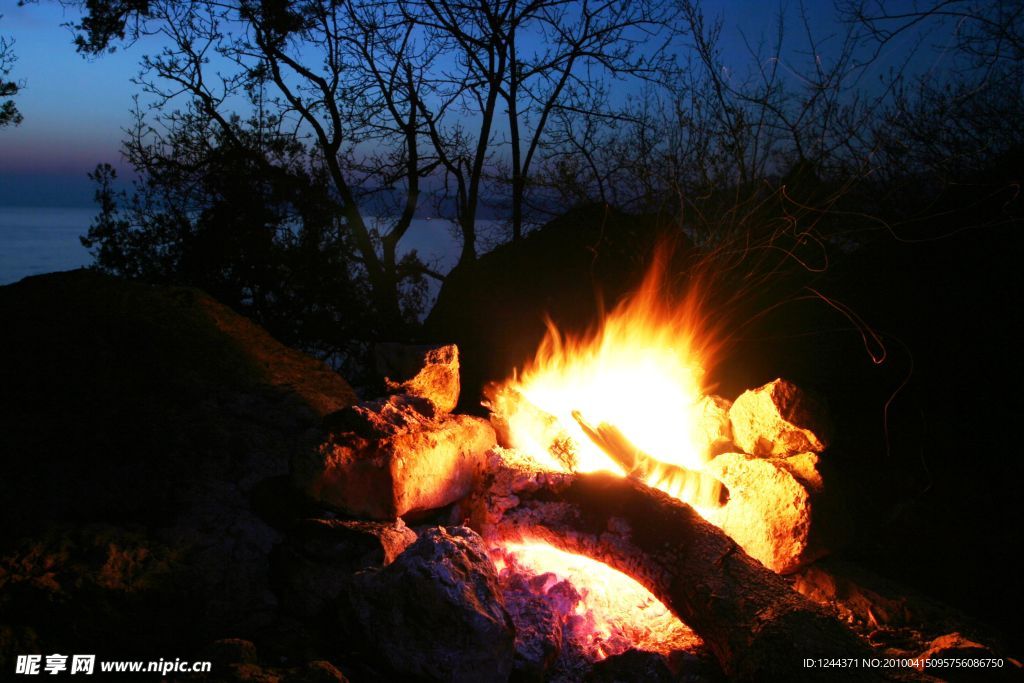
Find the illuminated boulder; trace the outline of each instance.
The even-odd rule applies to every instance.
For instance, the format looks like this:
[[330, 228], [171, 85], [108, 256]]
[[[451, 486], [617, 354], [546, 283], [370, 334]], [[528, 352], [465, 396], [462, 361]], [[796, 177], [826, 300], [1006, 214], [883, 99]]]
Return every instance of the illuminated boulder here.
[[699, 442], [707, 445], [707, 452], [713, 455], [731, 450], [732, 442], [732, 428], [729, 413], [732, 404], [726, 399], [716, 395], [709, 395], [701, 398], [697, 405], [698, 415], [694, 422], [697, 426]]
[[454, 502], [469, 493], [481, 469], [485, 452], [495, 444], [494, 430], [485, 420], [465, 415], [428, 416], [419, 411], [422, 404], [401, 395], [348, 408], [324, 421], [331, 434], [317, 447], [301, 452], [292, 460], [292, 481], [299, 489], [314, 500], [360, 518], [390, 520], [408, 513], [436, 509]]
[[702, 511], [706, 518], [724, 531], [750, 555], [772, 570], [781, 573], [792, 572], [823, 554], [810, 542], [813, 498], [821, 489], [821, 480], [816, 468], [818, 457], [810, 452], [783, 458], [758, 458], [747, 454], [727, 453], [719, 455], [706, 465], [705, 471], [718, 479], [729, 489], [729, 501], [721, 508]]
[[453, 344], [435, 347], [412, 346], [396, 344], [380, 344], [375, 350], [377, 370], [387, 377], [388, 388], [392, 391], [427, 400], [438, 414], [446, 414], [454, 410], [459, 400], [460, 388], [460, 364], [458, 347]]
[[821, 453], [827, 445], [828, 426], [822, 407], [812, 398], [788, 381], [777, 379], [761, 387], [744, 392], [733, 404], [729, 410], [733, 442], [744, 452], [760, 457], [787, 456], [805, 452]]

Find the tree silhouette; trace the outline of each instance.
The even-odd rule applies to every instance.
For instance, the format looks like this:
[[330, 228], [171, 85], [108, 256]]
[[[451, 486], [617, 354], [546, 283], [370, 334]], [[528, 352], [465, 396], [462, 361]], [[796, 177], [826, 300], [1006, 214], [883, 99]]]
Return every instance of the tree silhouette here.
[[[216, 129], [217, 145], [246, 149], [240, 130], [248, 129], [250, 140], [263, 140], [256, 130], [272, 128], [271, 136], [291, 138], [307, 148], [308, 171], [326, 179], [335, 204], [384, 334], [401, 335], [408, 324], [402, 298], [411, 278], [442, 275], [401, 255], [399, 247], [417, 213], [431, 208], [454, 223], [462, 242], [460, 265], [474, 261], [478, 252], [480, 210], [485, 197], [508, 195], [512, 236], [521, 237], [534, 162], [556, 112], [568, 106], [600, 117], [600, 100], [586, 99], [605, 79], [652, 78], [669, 66], [664, 49], [673, 9], [667, 0], [487, 0], [476, 4], [443, 0], [348, 0], [197, 2], [90, 0], [78, 3], [86, 12], [78, 27], [77, 48], [92, 55], [147, 35], [158, 35], [164, 46], [160, 52], [143, 57], [139, 83], [155, 103], [148, 113], [148, 134], [160, 129], [181, 130], [177, 101], [204, 120], [203, 135]], [[238, 126], [238, 106], [245, 99], [261, 121], [256, 127]], [[155, 165], [137, 154], [159, 148], [134, 143], [137, 165], [147, 170]]]
[[[981, 171], [1021, 146], [1020, 14], [1012, 3], [938, 1], [911, 15], [885, 15], [880, 4], [845, 4], [847, 24], [824, 39], [815, 34], [805, 4], [780, 17], [761, 42], [747, 42], [747, 60], [727, 63], [722, 46], [723, 19], [708, 18], [697, 1], [543, 0], [395, 0], [179, 2], [152, 0], [87, 0], [77, 42], [90, 55], [154, 34], [164, 47], [143, 59], [139, 82], [150, 102], [129, 134], [124, 151], [142, 178], [134, 202], [110, 202], [89, 238], [102, 267], [137, 276], [198, 282], [265, 320], [275, 319], [272, 308], [289, 297], [273, 291], [285, 281], [260, 264], [285, 253], [279, 248], [295, 231], [331, 235], [330, 249], [347, 250], [336, 276], [367, 302], [367, 307], [328, 307], [363, 326], [363, 338], [407, 337], [422, 309], [425, 279], [446, 276], [402, 248], [416, 217], [428, 213], [449, 218], [461, 240], [460, 266], [471, 264], [493, 235], [481, 228], [483, 210], [500, 207], [509, 227], [498, 239], [521, 239], [529, 223], [572, 206], [596, 202], [638, 212], [663, 212], [697, 242], [744, 261], [738, 272], [760, 268], [774, 278], [776, 255], [813, 270], [828, 261], [827, 246], [841, 244], [846, 250], [888, 231], [894, 216], [928, 212], [940, 189]], [[917, 80], [898, 68], [880, 78], [870, 70], [878, 47], [900, 33], [955, 18], [959, 69]], [[316, 187], [321, 229], [307, 226], [296, 202], [314, 200], [288, 189], [304, 182]], [[216, 178], [214, 172], [234, 174], [238, 187]]]
[[7, 80], [16, 59], [13, 53], [13, 41], [0, 35], [0, 127], [19, 124], [22, 120], [22, 116], [11, 98], [19, 92], [20, 86], [17, 82]]
[[203, 116], [193, 112], [179, 115], [176, 129], [159, 138], [134, 137], [127, 147], [130, 159], [144, 172], [131, 195], [115, 189], [116, 172], [110, 165], [100, 165], [90, 176], [98, 185], [96, 197], [101, 209], [82, 244], [94, 250], [98, 267], [118, 275], [157, 282], [197, 286], [267, 327], [278, 339], [326, 355], [351, 356], [353, 340], [371, 339], [384, 334], [373, 311], [337, 207], [330, 195], [328, 179], [310, 172], [303, 145], [287, 137], [254, 141], [252, 131], [237, 121], [231, 125], [240, 144], [229, 144]]

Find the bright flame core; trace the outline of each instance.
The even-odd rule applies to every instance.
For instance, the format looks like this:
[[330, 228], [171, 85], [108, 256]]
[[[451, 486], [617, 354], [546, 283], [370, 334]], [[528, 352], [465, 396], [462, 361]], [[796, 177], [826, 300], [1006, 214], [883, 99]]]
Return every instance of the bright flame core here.
[[[613, 426], [648, 462], [700, 471], [709, 458], [713, 431], [706, 422], [703, 378], [713, 352], [706, 324], [702, 318], [695, 289], [676, 305], [664, 286], [665, 257], [660, 253], [639, 290], [608, 314], [598, 331], [578, 338], [563, 335], [549, 320], [548, 330], [533, 361], [495, 393], [489, 407], [508, 424], [509, 445], [528, 454], [546, 468], [584, 472], [603, 470], [629, 475], [622, 465], [596, 444], [581, 424]], [[686, 481], [676, 468], [650, 466], [632, 472], [646, 483], [691, 503], [702, 504], [693, 481]], [[571, 443], [571, 458], [552, 456], [562, 442]]]

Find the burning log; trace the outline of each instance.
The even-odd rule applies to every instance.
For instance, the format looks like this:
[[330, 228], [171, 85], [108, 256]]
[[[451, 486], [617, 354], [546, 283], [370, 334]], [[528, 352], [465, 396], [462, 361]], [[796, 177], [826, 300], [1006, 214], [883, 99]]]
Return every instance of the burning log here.
[[[612, 468], [697, 507], [700, 513], [739, 543], [747, 553], [778, 573], [791, 573], [824, 554], [820, 521], [814, 516], [825, 489], [817, 468], [819, 455], [812, 451], [789, 453], [797, 445], [825, 446], [821, 437], [807, 426], [825, 424], [814, 403], [789, 382], [778, 380], [759, 389], [746, 392], [736, 406], [717, 396], [704, 396], [694, 403], [692, 426], [711, 459], [697, 466], [665, 461], [659, 454], [643, 450], [618, 426], [603, 421], [594, 426], [579, 409], [570, 411], [569, 425], [533, 405], [518, 388], [508, 383], [488, 389], [488, 403], [499, 444], [533, 457], [539, 467], [567, 471], [589, 471]], [[730, 413], [734, 416], [746, 446], [762, 455], [741, 454], [731, 440]], [[590, 459], [591, 451], [601, 454], [601, 461]], [[768, 445], [767, 440], [778, 438], [780, 446]], [[775, 449], [786, 455], [769, 456]]]
[[491, 384], [485, 387], [485, 406], [491, 410], [490, 421], [495, 430], [497, 443], [503, 447], [516, 449], [537, 454], [544, 453], [566, 471], [575, 471], [577, 464], [579, 447], [576, 441], [555, 416], [545, 412], [533, 404], [517, 388], [507, 384]]
[[746, 554], [737, 544], [685, 504], [633, 480], [603, 473], [572, 475], [537, 471], [530, 466], [504, 460], [498, 451], [491, 466], [494, 476], [490, 488], [474, 503], [472, 518], [485, 537], [520, 542], [542, 542], [597, 559], [635, 578], [702, 637], [729, 676], [745, 680], [784, 680], [817, 675], [817, 670], [803, 668], [804, 657], [859, 657], [868, 653], [868, 647], [822, 609], [790, 589], [786, 581]]
[[714, 507], [722, 507], [729, 499], [729, 492], [718, 479], [702, 472], [671, 464], [659, 462], [637, 448], [614, 426], [602, 423], [595, 428], [587, 424], [577, 410], [572, 415], [588, 437], [617, 463], [621, 466], [627, 475], [642, 483], [653, 481], [671, 481], [684, 495], [675, 497], [681, 497]]

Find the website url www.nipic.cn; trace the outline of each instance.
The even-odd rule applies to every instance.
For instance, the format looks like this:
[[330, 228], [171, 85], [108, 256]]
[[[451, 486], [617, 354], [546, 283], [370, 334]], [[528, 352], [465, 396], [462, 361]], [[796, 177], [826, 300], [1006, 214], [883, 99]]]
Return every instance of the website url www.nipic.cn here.
[[211, 661], [184, 661], [179, 658], [172, 660], [163, 659], [146, 661], [132, 660], [97, 660], [96, 655], [72, 655], [52, 654], [50, 655], [17, 655], [15, 673], [19, 675], [61, 674], [82, 675], [92, 675], [96, 673], [151, 673], [165, 675], [172, 673], [209, 673], [211, 669]]

